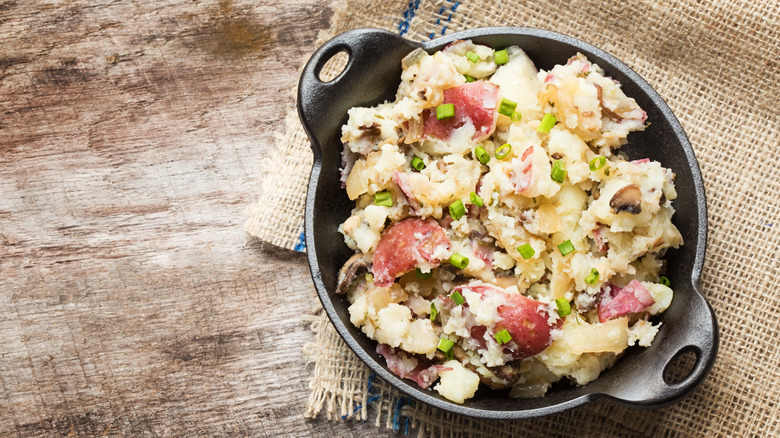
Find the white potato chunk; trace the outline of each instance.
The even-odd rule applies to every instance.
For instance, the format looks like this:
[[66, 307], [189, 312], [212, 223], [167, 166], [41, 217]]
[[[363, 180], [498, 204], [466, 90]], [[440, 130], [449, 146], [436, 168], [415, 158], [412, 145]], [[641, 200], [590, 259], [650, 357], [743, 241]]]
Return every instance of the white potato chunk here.
[[438, 393], [449, 400], [458, 403], [462, 403], [467, 399], [473, 397], [478, 388], [480, 380], [478, 375], [466, 368], [459, 362], [455, 360], [451, 360], [443, 363], [444, 370], [439, 372], [440, 380], [434, 388]]

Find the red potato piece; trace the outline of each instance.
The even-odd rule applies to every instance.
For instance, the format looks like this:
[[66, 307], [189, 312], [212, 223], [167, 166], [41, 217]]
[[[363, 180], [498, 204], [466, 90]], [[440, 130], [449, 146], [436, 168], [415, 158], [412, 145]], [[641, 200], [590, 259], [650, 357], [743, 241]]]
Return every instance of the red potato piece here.
[[405, 173], [401, 173], [397, 171], [393, 174], [393, 180], [399, 187], [403, 193], [406, 197], [412, 211], [416, 213], [420, 208], [419, 202], [414, 195], [408, 180], [408, 178]]
[[477, 81], [444, 90], [443, 103], [454, 103], [455, 111], [454, 117], [438, 120], [435, 110], [426, 110], [423, 114], [424, 125], [423, 130], [424, 136], [437, 138], [443, 140], [448, 140], [454, 130], [460, 128], [470, 120], [476, 131], [473, 138], [474, 141], [480, 141], [490, 136], [495, 129], [498, 117], [497, 109], [498, 105], [499, 89], [497, 85], [482, 81]]
[[419, 357], [405, 353], [403, 350], [396, 349], [386, 344], [377, 344], [376, 352], [385, 358], [388, 367], [390, 371], [402, 378], [413, 380], [420, 388], [425, 389], [438, 379], [439, 372], [451, 369], [440, 365], [433, 365], [433, 362], [423, 357]]
[[488, 268], [492, 268], [493, 262], [493, 250], [489, 247], [485, 245], [481, 244], [477, 241], [471, 238], [470, 244], [472, 251], [477, 257], [483, 261]]
[[655, 301], [653, 297], [645, 287], [635, 279], [622, 288], [609, 284], [602, 288], [601, 297], [598, 307], [599, 322], [603, 322], [630, 314], [640, 312], [653, 305]]
[[532, 158], [533, 150], [533, 146], [526, 149], [519, 160], [515, 160], [513, 169], [510, 175], [510, 180], [513, 184], [517, 193], [521, 193], [527, 190], [531, 187], [533, 166], [532, 167], [533, 156]]
[[439, 253], [448, 252], [451, 248], [451, 244], [443, 228], [433, 219], [424, 220], [416, 217], [411, 217], [391, 225], [384, 230], [374, 253], [372, 272], [374, 276], [374, 283], [381, 287], [388, 287], [394, 282], [395, 278], [415, 268], [423, 261], [436, 267], [442, 262], [443, 258], [439, 258], [434, 255], [439, 247], [445, 247], [446, 251], [440, 251]]
[[473, 325], [470, 330], [470, 335], [473, 340], [477, 343], [482, 350], [487, 348], [486, 342], [484, 336], [487, 330], [486, 326], [478, 325]]
[[550, 325], [548, 313], [541, 309], [545, 304], [517, 293], [510, 293], [500, 288], [488, 285], [479, 286], [465, 286], [461, 289], [467, 289], [484, 295], [499, 293], [507, 296], [507, 304], [498, 307], [497, 311], [502, 320], [495, 325], [491, 330], [492, 335], [504, 329], [508, 331], [513, 340], [505, 345], [505, 353], [510, 354], [513, 358], [518, 359], [535, 355], [547, 348], [552, 343], [551, 331], [561, 327], [563, 319], [556, 319], [554, 323]]

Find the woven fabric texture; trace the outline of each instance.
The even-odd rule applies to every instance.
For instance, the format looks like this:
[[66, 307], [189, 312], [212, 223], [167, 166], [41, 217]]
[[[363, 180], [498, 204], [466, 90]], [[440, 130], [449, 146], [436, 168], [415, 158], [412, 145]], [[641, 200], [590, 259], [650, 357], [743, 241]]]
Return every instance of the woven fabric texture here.
[[[424, 40], [468, 28], [487, 26], [526, 26], [552, 30], [580, 38], [615, 55], [644, 77], [666, 100], [683, 125], [693, 145], [704, 177], [709, 211], [708, 249], [702, 280], [703, 291], [720, 319], [721, 350], [709, 377], [684, 401], [661, 410], [637, 411], [608, 404], [587, 405], [558, 415], [529, 421], [493, 422], [458, 418], [402, 397], [372, 374], [346, 347], [323, 314], [315, 318], [314, 372], [306, 415], [319, 418], [367, 420], [404, 432], [415, 430], [422, 436], [771, 436], [780, 430], [780, 348], [775, 344], [780, 332], [776, 311], [780, 306], [780, 165], [780, 27], [780, 2], [668, 0], [501, 2], [487, 0], [453, 1], [346, 1], [335, 3], [331, 30], [323, 38], [357, 27], [382, 27], [414, 40]], [[302, 250], [303, 201], [311, 163], [308, 142], [294, 114], [289, 117], [286, 133], [279, 138], [277, 156], [287, 157], [285, 164], [266, 171], [259, 201], [249, 208], [248, 233], [283, 248]]]

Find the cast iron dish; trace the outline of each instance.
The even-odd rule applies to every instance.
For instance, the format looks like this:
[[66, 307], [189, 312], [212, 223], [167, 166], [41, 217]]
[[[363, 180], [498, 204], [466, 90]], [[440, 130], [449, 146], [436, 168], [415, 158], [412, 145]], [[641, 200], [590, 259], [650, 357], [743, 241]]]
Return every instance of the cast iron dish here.
[[[706, 249], [707, 219], [705, 195], [698, 163], [682, 127], [665, 102], [642, 78], [616, 58], [585, 42], [557, 33], [532, 28], [480, 28], [458, 33], [420, 44], [408, 41], [392, 33], [373, 29], [354, 30], [335, 37], [315, 52], [305, 67], [299, 84], [298, 112], [311, 142], [314, 160], [306, 203], [305, 232], [310, 268], [317, 292], [329, 317], [350, 348], [377, 374], [403, 392], [422, 402], [451, 412], [479, 418], [502, 419], [532, 418], [559, 412], [593, 401], [612, 401], [626, 406], [652, 408], [665, 406], [681, 399], [703, 380], [714, 362], [718, 345], [717, 323], [713, 311], [699, 291], [700, 276]], [[673, 303], [658, 319], [664, 323], [650, 348], [631, 347], [613, 367], [603, 372], [599, 378], [583, 387], [556, 384], [543, 399], [513, 399], [507, 397], [508, 391], [480, 389], [474, 398], [460, 406], [391, 373], [375, 351], [376, 344], [350, 323], [346, 298], [335, 294], [339, 267], [353, 254], [336, 228], [348, 217], [353, 206], [339, 182], [341, 126], [347, 121], [347, 109], [356, 106], [372, 106], [394, 97], [400, 79], [402, 58], [417, 47], [433, 52], [458, 39], [467, 39], [497, 48], [518, 44], [540, 69], [548, 69], [557, 63], [564, 63], [579, 51], [603, 68], [607, 74], [621, 83], [627, 96], [633, 97], [648, 114], [649, 129], [629, 135], [629, 143], [621, 148], [631, 159], [648, 157], [675, 171], [678, 197], [673, 203], [677, 210], [673, 221], [684, 237], [685, 246], [667, 253], [668, 273], [675, 292]], [[664, 378], [664, 372], [677, 357], [687, 351], [695, 354], [696, 360], [690, 373], [679, 382], [673, 383]], [[343, 72], [330, 82], [321, 82], [318, 74], [329, 59], [343, 50], [350, 58]]]

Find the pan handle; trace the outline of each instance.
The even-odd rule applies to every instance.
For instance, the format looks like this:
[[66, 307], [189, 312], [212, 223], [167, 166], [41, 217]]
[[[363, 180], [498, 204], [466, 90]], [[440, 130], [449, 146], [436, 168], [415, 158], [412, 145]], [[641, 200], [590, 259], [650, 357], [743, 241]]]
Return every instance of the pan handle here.
[[[357, 29], [340, 34], [325, 43], [312, 55], [303, 70], [298, 86], [298, 112], [304, 128], [309, 136], [315, 156], [320, 156], [322, 147], [328, 139], [335, 137], [349, 106], [345, 106], [346, 102], [363, 102], [374, 105], [387, 96], [388, 92], [394, 93], [400, 77], [401, 67], [398, 61], [416, 46], [412, 43], [393, 33], [378, 29]], [[335, 78], [324, 83], [318, 76], [329, 59], [343, 51], [349, 58], [342, 72]]]
[[[659, 344], [659, 350], [654, 353], [658, 357], [652, 362], [657, 365], [633, 377], [634, 381], [622, 392], [608, 394], [616, 399], [634, 406], [659, 407], [668, 405], [689, 394], [706, 377], [714, 363], [719, 344], [719, 338], [717, 321], [713, 310], [701, 293], [698, 284], [694, 283], [692, 303], [687, 309], [687, 324], [668, 328], [675, 331], [669, 337]], [[678, 382], [670, 382], [664, 377], [667, 371], [679, 357], [690, 352], [696, 356], [695, 362], [688, 375]]]
[[[679, 348], [670, 355], [668, 355], [664, 366], [658, 370], [656, 377], [664, 386], [659, 397], [662, 404], [668, 400], [672, 401], [685, 396], [703, 380], [713, 366], [719, 345], [719, 337], [717, 321], [713, 310], [701, 293], [699, 286], [695, 283], [694, 287], [696, 304], [690, 318], [691, 324], [688, 329], [683, 348]], [[688, 375], [678, 382], [674, 383], [668, 382], [664, 376], [668, 370], [680, 356], [691, 351], [696, 357], [695, 362]]]

